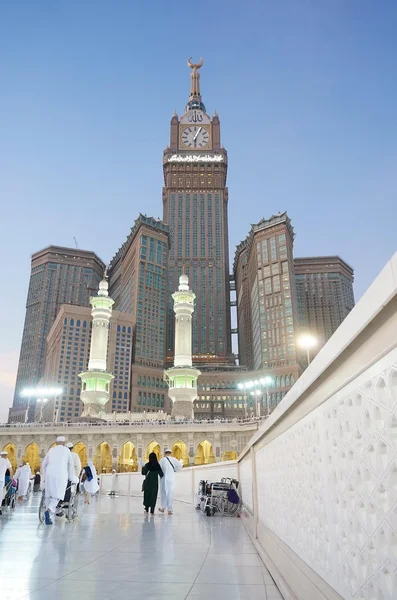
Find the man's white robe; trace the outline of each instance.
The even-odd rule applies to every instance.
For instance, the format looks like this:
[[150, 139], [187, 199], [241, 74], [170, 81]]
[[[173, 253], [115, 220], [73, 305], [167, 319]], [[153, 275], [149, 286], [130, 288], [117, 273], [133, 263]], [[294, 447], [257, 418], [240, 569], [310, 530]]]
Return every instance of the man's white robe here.
[[64, 499], [68, 481], [74, 483], [78, 482], [74, 473], [74, 466], [72, 456], [69, 449], [62, 445], [57, 445], [49, 450], [42, 464], [42, 472], [45, 483], [45, 502], [47, 510], [54, 512], [59, 501]]
[[170, 512], [172, 512], [172, 508], [175, 483], [175, 473], [182, 469], [182, 464], [175, 458], [169, 455], [164, 457], [160, 461], [160, 465], [164, 475], [164, 477], [160, 479], [160, 500], [161, 508], [166, 509]]
[[30, 477], [31, 479], [31, 470], [28, 464], [23, 466], [19, 467], [16, 472], [14, 478], [18, 480], [18, 497], [26, 496], [28, 492]]
[[72, 460], [73, 460], [74, 473], [77, 478], [79, 479], [82, 468], [80, 459], [79, 455], [75, 452], [71, 451]]

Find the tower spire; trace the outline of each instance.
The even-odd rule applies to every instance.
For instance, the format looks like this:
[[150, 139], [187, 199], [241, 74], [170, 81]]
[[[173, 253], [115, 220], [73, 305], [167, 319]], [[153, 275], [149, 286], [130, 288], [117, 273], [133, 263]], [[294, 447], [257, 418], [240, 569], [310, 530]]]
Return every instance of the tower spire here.
[[191, 56], [187, 62], [188, 66], [192, 69], [191, 76], [191, 81], [190, 94], [186, 110], [190, 110], [197, 109], [205, 111], [205, 106], [202, 101], [200, 90], [200, 77], [199, 70], [203, 65], [203, 60], [204, 59], [200, 58], [199, 63], [191, 63]]

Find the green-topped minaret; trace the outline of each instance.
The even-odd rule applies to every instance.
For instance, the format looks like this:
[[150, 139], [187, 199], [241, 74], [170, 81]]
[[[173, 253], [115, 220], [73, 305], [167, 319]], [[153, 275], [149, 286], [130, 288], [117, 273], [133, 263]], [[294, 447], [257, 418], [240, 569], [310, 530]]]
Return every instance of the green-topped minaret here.
[[82, 417], [92, 417], [101, 418], [105, 412], [105, 407], [109, 399], [109, 387], [114, 375], [107, 371], [107, 359], [109, 328], [110, 319], [112, 314], [113, 299], [109, 297], [108, 288], [108, 283], [105, 275], [99, 286], [98, 295], [90, 298], [90, 303], [92, 307], [92, 327], [90, 351], [88, 366], [88, 370], [79, 374], [82, 381], [81, 399], [84, 405]]

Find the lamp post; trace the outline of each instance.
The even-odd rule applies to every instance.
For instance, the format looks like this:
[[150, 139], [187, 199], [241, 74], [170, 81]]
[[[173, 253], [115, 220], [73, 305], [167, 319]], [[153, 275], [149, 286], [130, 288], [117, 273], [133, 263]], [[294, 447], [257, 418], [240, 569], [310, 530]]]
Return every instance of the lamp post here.
[[40, 414], [39, 421], [42, 422], [43, 418], [43, 413], [44, 405], [47, 403], [48, 399], [46, 398], [38, 398], [37, 400], [37, 404], [38, 402], [40, 406]]
[[[263, 395], [264, 397], [263, 389], [265, 389], [266, 393], [267, 417], [270, 413], [269, 392], [269, 386], [272, 384], [273, 380], [270, 376], [266, 376], [258, 380], [249, 381], [244, 383], [239, 383], [237, 387], [241, 390], [245, 390], [247, 394], [245, 397], [247, 398], [248, 392], [253, 399], [257, 417], [261, 417], [261, 410], [263, 407]], [[247, 407], [245, 404], [245, 413], [247, 417]]]
[[[51, 398], [56, 399], [59, 395], [63, 394], [63, 389], [58, 387], [36, 387], [32, 388], [26, 388], [22, 391], [21, 395], [28, 398], [28, 403], [25, 415], [25, 423], [28, 419], [28, 414], [30, 403], [31, 398], [35, 398], [40, 405], [40, 422], [43, 417], [43, 411], [45, 403]], [[56, 419], [57, 421], [57, 414]]]
[[30, 405], [30, 396], [28, 396], [27, 405], [25, 412], [25, 417], [24, 421], [26, 424], [28, 420], [28, 416]]
[[244, 392], [243, 395], [244, 411], [244, 415], [246, 419], [247, 417], [247, 403], [246, 388], [246, 384], [242, 383], [238, 383], [238, 389]]
[[269, 386], [273, 383], [273, 379], [269, 376], [260, 379], [260, 381], [261, 385], [265, 387], [266, 391], [266, 398], [267, 416], [271, 415], [270, 414], [269, 390]]
[[315, 347], [318, 343], [318, 341], [316, 337], [310, 334], [306, 334], [301, 336], [298, 340], [298, 343], [300, 347], [306, 350], [307, 358], [307, 365], [308, 367], [311, 361], [310, 354], [310, 349]]

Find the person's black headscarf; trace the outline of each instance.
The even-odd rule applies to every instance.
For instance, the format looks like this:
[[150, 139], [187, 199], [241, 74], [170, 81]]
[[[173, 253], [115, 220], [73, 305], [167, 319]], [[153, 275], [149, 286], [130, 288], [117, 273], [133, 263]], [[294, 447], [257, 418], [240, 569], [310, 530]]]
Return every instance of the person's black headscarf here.
[[145, 466], [146, 470], [154, 472], [154, 471], [158, 471], [161, 478], [163, 475], [163, 473], [157, 458], [157, 455], [153, 452], [149, 454], [149, 460], [146, 464]]
[[152, 452], [149, 455], [149, 464], [151, 467], [155, 467], [158, 463], [158, 461], [156, 453]]

